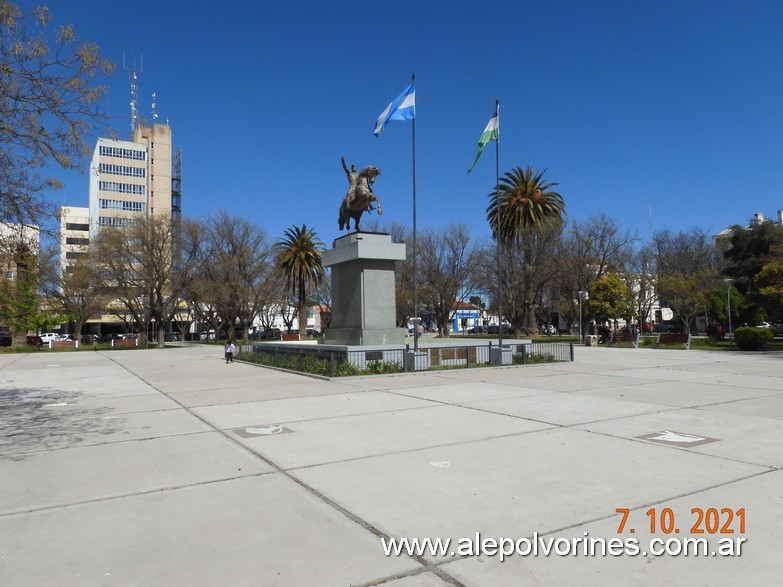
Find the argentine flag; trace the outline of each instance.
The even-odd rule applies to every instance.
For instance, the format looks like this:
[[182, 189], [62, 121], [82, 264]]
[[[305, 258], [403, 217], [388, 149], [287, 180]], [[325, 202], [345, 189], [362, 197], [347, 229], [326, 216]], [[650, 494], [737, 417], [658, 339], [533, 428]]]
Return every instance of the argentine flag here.
[[373, 135], [379, 136], [387, 122], [394, 121], [413, 120], [415, 117], [415, 93], [414, 82], [408, 87], [402, 93], [389, 104], [379, 117]]

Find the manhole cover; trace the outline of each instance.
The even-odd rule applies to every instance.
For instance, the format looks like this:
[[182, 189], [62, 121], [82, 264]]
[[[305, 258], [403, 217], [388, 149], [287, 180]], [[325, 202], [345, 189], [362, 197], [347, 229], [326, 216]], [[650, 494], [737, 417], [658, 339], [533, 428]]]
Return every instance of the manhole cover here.
[[718, 439], [691, 434], [665, 430], [659, 432], [651, 433], [636, 437], [637, 438], [671, 446], [692, 447], [710, 443], [720, 440]]

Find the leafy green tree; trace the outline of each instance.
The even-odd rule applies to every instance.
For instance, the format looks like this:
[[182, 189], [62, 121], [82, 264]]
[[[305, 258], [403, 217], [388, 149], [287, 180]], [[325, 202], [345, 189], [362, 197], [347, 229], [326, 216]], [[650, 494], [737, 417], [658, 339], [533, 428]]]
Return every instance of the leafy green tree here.
[[[781, 306], [783, 306], [783, 249], [777, 258], [766, 263], [759, 272], [756, 277], [756, 282], [759, 287], [759, 291], [760, 295], [766, 298], [767, 305], [775, 308], [774, 315], [777, 319], [781, 317]], [[774, 312], [770, 312], [771, 317]]]
[[294, 226], [286, 230], [283, 238], [275, 243], [276, 263], [277, 270], [293, 293], [297, 295], [299, 319], [299, 332], [302, 337], [306, 337], [307, 303], [308, 291], [322, 280], [325, 273], [322, 263], [322, 253], [324, 246], [312, 229], [308, 229], [305, 224], [300, 227]]
[[630, 318], [634, 313], [634, 295], [628, 284], [617, 273], [607, 273], [593, 283], [589, 291], [589, 298], [586, 305], [590, 314], [595, 317], [599, 322], [614, 321], [615, 325], [618, 318]]
[[39, 224], [54, 211], [42, 195], [47, 190], [62, 187], [56, 179], [39, 176], [38, 171], [54, 164], [67, 169], [79, 168], [90, 152], [88, 141], [96, 128], [103, 125], [106, 117], [100, 110], [100, 99], [107, 91], [106, 86], [94, 84], [98, 74], [110, 75], [115, 66], [100, 57], [97, 45], [80, 41], [71, 24], [53, 28], [51, 15], [47, 7], [36, 7], [27, 13], [9, 0], [0, 0], [0, 206], [2, 221], [30, 225]]
[[781, 317], [780, 299], [775, 295], [776, 288], [781, 288], [781, 277], [780, 260], [783, 249], [783, 227], [769, 220], [753, 223], [749, 227], [733, 226], [730, 247], [724, 252], [725, 266], [724, 273], [735, 280], [734, 286], [743, 294], [746, 302], [745, 308], [740, 318], [742, 322], [752, 322], [760, 317], [773, 316]]
[[704, 313], [707, 306], [710, 290], [714, 288], [718, 281], [718, 275], [713, 269], [707, 268], [706, 269], [688, 274], [677, 272], [661, 277], [658, 282], [660, 296], [665, 299], [669, 307], [678, 317], [682, 322], [685, 328], [690, 331], [691, 320], [696, 316]]
[[706, 293], [706, 310], [711, 319], [713, 319], [723, 324], [727, 324], [728, 320], [728, 299], [730, 296], [731, 302], [731, 316], [733, 324], [738, 324], [737, 320], [744, 308], [744, 299], [742, 295], [735, 287], [731, 287], [727, 294], [727, 288], [722, 284], [718, 284]]
[[17, 254], [15, 269], [15, 279], [0, 281], [0, 323], [4, 324], [11, 331], [13, 344], [20, 344], [24, 342], [24, 337], [28, 331], [47, 330], [68, 321], [69, 317], [41, 309], [42, 301], [37, 292], [37, 282], [36, 257], [27, 252]]

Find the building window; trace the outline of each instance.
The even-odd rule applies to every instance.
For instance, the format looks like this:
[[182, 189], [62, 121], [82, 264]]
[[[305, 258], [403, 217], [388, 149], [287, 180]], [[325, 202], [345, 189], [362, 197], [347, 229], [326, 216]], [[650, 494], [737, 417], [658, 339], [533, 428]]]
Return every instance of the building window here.
[[89, 224], [75, 223], [66, 223], [66, 230], [83, 231], [89, 231]]
[[89, 245], [89, 239], [87, 238], [83, 238], [67, 237], [66, 240], [66, 244], [71, 245]]
[[66, 252], [66, 259], [76, 259], [85, 258], [89, 255], [88, 254], [84, 252]]
[[143, 212], [146, 207], [145, 203], [129, 201], [105, 199], [99, 199], [99, 205], [101, 209], [105, 209], [120, 210], [134, 212]]
[[133, 218], [122, 218], [106, 217], [100, 216], [98, 224], [101, 226], [126, 227], [132, 226], [137, 223], [137, 219]]
[[99, 152], [101, 156], [109, 156], [128, 159], [139, 160], [143, 161], [146, 160], [146, 152], [142, 150], [128, 149], [124, 148], [101, 145]]
[[100, 163], [100, 172], [105, 173], [142, 178], [146, 177], [146, 169], [142, 167], [137, 167], [117, 165], [105, 163]]
[[146, 189], [144, 185], [122, 183], [118, 182], [113, 182], [99, 181], [99, 190], [104, 191], [108, 191], [120, 193], [125, 193], [139, 195], [145, 195]]

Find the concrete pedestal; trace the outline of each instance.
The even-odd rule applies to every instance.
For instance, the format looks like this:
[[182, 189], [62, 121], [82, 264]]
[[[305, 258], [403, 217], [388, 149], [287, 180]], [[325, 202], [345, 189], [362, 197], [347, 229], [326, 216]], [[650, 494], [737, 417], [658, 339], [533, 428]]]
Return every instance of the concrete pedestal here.
[[333, 248], [323, 253], [323, 265], [331, 268], [332, 292], [332, 319], [330, 327], [325, 330], [325, 344], [362, 345], [403, 344], [405, 340], [405, 328], [396, 328], [396, 303], [394, 265], [396, 261], [405, 259], [405, 244], [393, 243], [389, 234], [357, 232], [335, 239]]

